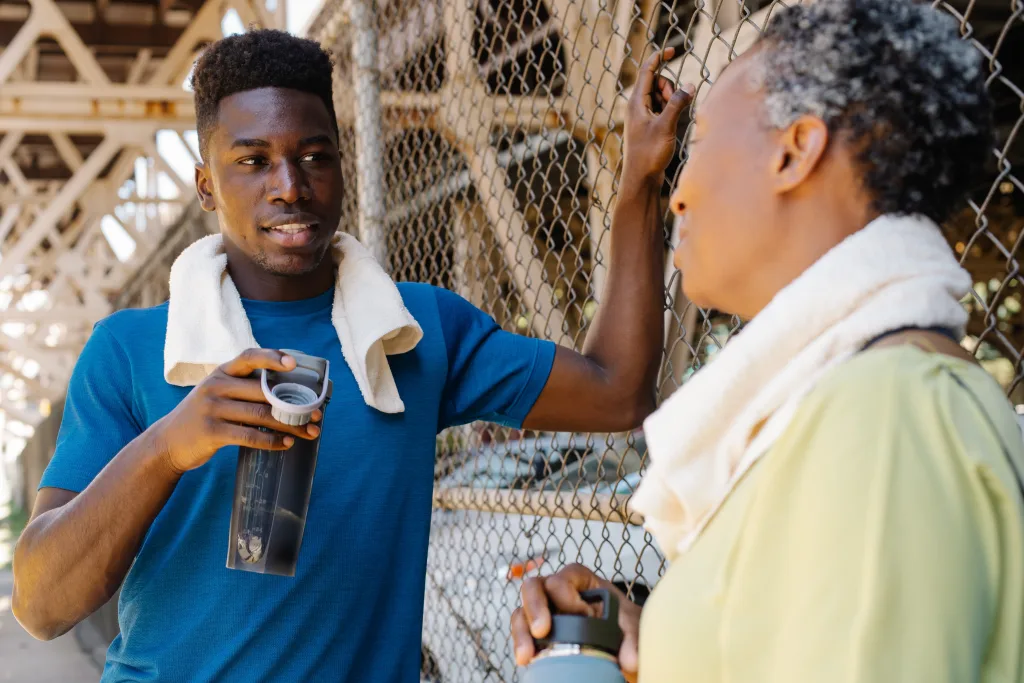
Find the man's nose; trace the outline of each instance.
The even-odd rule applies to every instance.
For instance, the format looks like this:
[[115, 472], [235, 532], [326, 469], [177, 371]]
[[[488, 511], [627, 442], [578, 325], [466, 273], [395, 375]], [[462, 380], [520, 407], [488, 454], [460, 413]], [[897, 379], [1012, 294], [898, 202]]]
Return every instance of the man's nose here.
[[299, 165], [288, 161], [281, 161], [273, 171], [272, 178], [268, 190], [268, 201], [273, 202], [278, 201], [291, 204], [310, 199], [310, 189], [305, 175]]

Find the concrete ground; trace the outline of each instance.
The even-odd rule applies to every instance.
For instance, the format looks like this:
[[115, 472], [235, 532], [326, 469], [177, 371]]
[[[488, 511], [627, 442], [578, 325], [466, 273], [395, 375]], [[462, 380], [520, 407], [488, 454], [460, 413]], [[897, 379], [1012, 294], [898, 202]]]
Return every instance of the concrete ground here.
[[36, 641], [17, 622], [10, 610], [10, 600], [13, 578], [9, 568], [9, 564], [16, 539], [6, 522], [11, 512], [10, 491], [0, 471], [0, 683], [8, 681], [19, 683], [96, 683], [100, 676], [100, 671], [93, 659], [82, 651], [71, 633], [49, 642]]
[[18, 683], [97, 683], [100, 673], [92, 659], [81, 651], [73, 635], [68, 634], [50, 642], [40, 642], [31, 637], [16, 621], [10, 610], [10, 592], [13, 579], [9, 570], [1, 570], [0, 575], [0, 682], [10, 681]]

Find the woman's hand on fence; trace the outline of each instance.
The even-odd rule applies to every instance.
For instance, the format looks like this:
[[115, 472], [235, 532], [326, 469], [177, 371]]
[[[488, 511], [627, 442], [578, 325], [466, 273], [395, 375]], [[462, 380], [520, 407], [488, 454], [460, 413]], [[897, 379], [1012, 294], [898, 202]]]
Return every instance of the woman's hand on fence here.
[[675, 54], [674, 48], [667, 48], [650, 56], [641, 67], [626, 110], [624, 178], [642, 178], [646, 179], [658, 177], [664, 172], [675, 150], [677, 139], [677, 127], [682, 112], [691, 101], [696, 91], [694, 85], [686, 84], [677, 90], [670, 80], [655, 74], [662, 62], [670, 60]]
[[550, 576], [525, 580], [521, 590], [522, 606], [515, 610], [511, 619], [511, 626], [516, 662], [521, 666], [528, 664], [535, 654], [534, 639], [544, 638], [549, 632], [551, 627], [550, 601], [560, 613], [585, 615], [599, 617], [603, 607], [586, 603], [580, 596], [581, 592], [601, 588], [614, 592], [619, 598], [619, 624], [624, 636], [618, 659], [620, 667], [629, 680], [634, 680], [638, 667], [638, 642], [641, 608], [631, 601], [615, 586], [597, 576], [593, 571], [579, 564], [572, 564]]

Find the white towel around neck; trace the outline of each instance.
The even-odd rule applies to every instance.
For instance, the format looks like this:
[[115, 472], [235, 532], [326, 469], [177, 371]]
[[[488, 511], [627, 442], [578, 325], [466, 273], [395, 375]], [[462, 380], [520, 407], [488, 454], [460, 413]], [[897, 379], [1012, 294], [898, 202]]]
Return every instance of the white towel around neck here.
[[[885, 216], [880, 217], [836, 246], [780, 292], [722, 351], [646, 420], [644, 426], [651, 462], [631, 506], [645, 516], [645, 524], [669, 559], [687, 551], [740, 478], [784, 431], [802, 398], [822, 376], [879, 334], [908, 326], [940, 326], [962, 332], [968, 316], [960, 302], [971, 288], [971, 276], [959, 265], [936, 223], [922, 217]], [[753, 441], [750, 434], [763, 422]]]
[[[418, 344], [423, 334], [419, 325], [406, 308], [395, 284], [373, 257], [353, 236], [339, 232], [332, 246], [332, 256], [338, 265], [332, 311], [332, 321], [338, 335], [344, 359], [351, 370], [367, 405], [386, 413], [401, 413], [404, 408], [386, 356], [408, 352]], [[227, 259], [220, 233], [198, 240], [183, 251], [172, 265], [167, 330], [164, 351], [164, 377], [169, 384], [180, 386], [194, 386], [219, 366], [249, 348], [258, 347], [237, 289], [227, 271]]]

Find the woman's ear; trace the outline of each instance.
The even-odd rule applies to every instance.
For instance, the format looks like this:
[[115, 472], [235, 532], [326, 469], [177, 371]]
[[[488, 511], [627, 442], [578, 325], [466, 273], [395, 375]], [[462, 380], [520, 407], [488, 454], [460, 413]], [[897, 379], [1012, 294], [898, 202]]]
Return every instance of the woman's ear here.
[[827, 126], [820, 118], [805, 115], [799, 118], [778, 136], [778, 148], [773, 160], [774, 184], [776, 192], [781, 193], [791, 192], [807, 180], [813, 173], [823, 157], [829, 141], [829, 134]]

